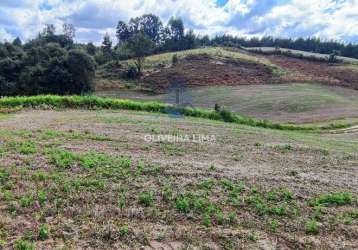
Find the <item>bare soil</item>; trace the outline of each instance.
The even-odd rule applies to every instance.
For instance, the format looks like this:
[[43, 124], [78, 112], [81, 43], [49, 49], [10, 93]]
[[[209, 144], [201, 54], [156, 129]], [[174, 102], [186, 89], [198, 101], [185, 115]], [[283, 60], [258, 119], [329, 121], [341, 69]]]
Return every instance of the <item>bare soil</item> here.
[[271, 70], [267, 67], [265, 65], [241, 60], [223, 59], [212, 58], [212, 57], [205, 55], [192, 55], [180, 60], [175, 66], [160, 69], [145, 76], [143, 80], [147, 85], [151, 87], [157, 92], [163, 92], [170, 87], [171, 81], [179, 79], [184, 81], [187, 86], [202, 86], [225, 85], [240, 85], [263, 84], [267, 83], [271, 77]]
[[[10, 148], [1, 159], [0, 170], [9, 172], [10, 176], [2, 179], [0, 198], [0, 239], [4, 241], [6, 249], [13, 249], [16, 240], [25, 238], [30, 230], [37, 249], [201, 249], [355, 249], [358, 243], [358, 220], [354, 219], [347, 224], [342, 222], [342, 215], [357, 213], [357, 203], [324, 207], [318, 216], [308, 202], [311, 198], [332, 192], [351, 192], [356, 196], [358, 192], [357, 150], [358, 136], [357, 130], [348, 134], [309, 134], [261, 129], [199, 119], [174, 119], [166, 116], [146, 113], [102, 111], [33, 111], [29, 110], [0, 120], [0, 147], [14, 141], [31, 141], [37, 144], [37, 153], [25, 154], [17, 152], [18, 148]], [[88, 169], [75, 165], [62, 169], [55, 166], [49, 160], [45, 149], [50, 147], [64, 149], [77, 153], [96, 152], [112, 156], [122, 156], [131, 159], [133, 164], [124, 176], [106, 166]], [[165, 201], [163, 194], [166, 186], [171, 187], [174, 196], [188, 192], [192, 192], [207, 196], [218, 206], [222, 207], [225, 218], [230, 212], [236, 215], [235, 222], [218, 224], [214, 218], [208, 228], [202, 224], [202, 217], [194, 212], [182, 213], [175, 206], [175, 199], [170, 202]], [[259, 214], [248, 200], [256, 195], [264, 194], [274, 188], [284, 188], [293, 193], [292, 201], [280, 201], [276, 206], [295, 206], [290, 208], [300, 209], [298, 214], [277, 215]], [[149, 134], [154, 136], [160, 134], [193, 134], [216, 135], [216, 143], [196, 143], [192, 142], [174, 143], [146, 142], [144, 137]], [[231, 192], [221, 189], [221, 180], [229, 180], [234, 183], [245, 183], [245, 190], [239, 194], [240, 205], [234, 208], [228, 202]], [[25, 208], [18, 203], [26, 195], [32, 194], [36, 198], [38, 190], [46, 190], [47, 200], [42, 206], [37, 203]], [[75, 180], [104, 181], [105, 187], [84, 186], [64, 192], [64, 187]], [[154, 204], [146, 207], [138, 201], [138, 194], [144, 191], [154, 191]], [[305, 222], [317, 215], [318, 230], [316, 235], [305, 232]], [[49, 239], [42, 241], [37, 239], [38, 227], [43, 224], [48, 225], [50, 232]], [[124, 208], [119, 207], [118, 202], [125, 188], [127, 198]], [[209, 189], [202, 189], [201, 184], [209, 179], [215, 185]], [[125, 224], [129, 231], [125, 234], [119, 230]], [[12, 206], [16, 207], [16, 215], [10, 213]], [[273, 230], [272, 221], [277, 222], [277, 228]], [[9, 192], [13, 194], [13, 198], [4, 195]], [[49, 177], [37, 178], [40, 173]], [[138, 175], [139, 164], [143, 166]], [[291, 145], [288, 149], [281, 145]]]
[[273, 63], [285, 69], [289, 70], [288, 74], [281, 77], [279, 81], [288, 82], [310, 82], [314, 83], [317, 82], [331, 85], [335, 86], [346, 87], [354, 89], [358, 89], [358, 72], [348, 68], [346, 69], [339, 67], [335, 64], [331, 64], [323, 62], [314, 62], [303, 59], [292, 58], [285, 56], [271, 55], [267, 56]]

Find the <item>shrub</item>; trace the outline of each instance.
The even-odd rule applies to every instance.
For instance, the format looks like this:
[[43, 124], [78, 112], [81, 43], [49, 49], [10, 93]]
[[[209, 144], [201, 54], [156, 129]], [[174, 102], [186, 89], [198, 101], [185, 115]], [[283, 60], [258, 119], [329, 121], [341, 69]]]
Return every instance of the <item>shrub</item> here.
[[189, 200], [186, 198], [184, 197], [180, 197], [176, 199], [176, 207], [180, 212], [184, 213], [188, 213], [190, 211], [190, 207]]
[[17, 241], [16, 239], [14, 246], [15, 250], [34, 250], [35, 248], [33, 243], [20, 239], [18, 239]]
[[153, 192], [150, 192], [147, 191], [139, 193], [139, 203], [144, 205], [147, 206], [151, 206], [154, 202], [154, 196]]
[[174, 54], [172, 57], [172, 64], [175, 65], [177, 64], [179, 59], [178, 58], [177, 54]]
[[39, 233], [38, 238], [41, 240], [45, 240], [49, 238], [49, 230], [47, 226], [48, 225], [41, 225], [39, 229]]
[[133, 79], [138, 77], [139, 73], [138, 75], [138, 71], [136, 66], [132, 64], [131, 63], [128, 67], [127, 72], [126, 74], [127, 78]]
[[318, 224], [316, 220], [312, 219], [311, 219], [306, 222], [305, 229], [306, 233], [313, 234], [317, 234], [319, 230]]
[[352, 193], [344, 192], [336, 192], [338, 193], [333, 193], [321, 195], [312, 201], [311, 202], [312, 205], [339, 205], [337, 206], [351, 204], [353, 200], [353, 195]]

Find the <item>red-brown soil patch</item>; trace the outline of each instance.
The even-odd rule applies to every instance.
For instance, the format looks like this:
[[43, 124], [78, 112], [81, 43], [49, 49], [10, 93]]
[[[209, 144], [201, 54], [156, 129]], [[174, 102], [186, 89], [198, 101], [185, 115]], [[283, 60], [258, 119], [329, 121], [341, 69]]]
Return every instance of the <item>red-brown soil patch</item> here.
[[174, 66], [157, 71], [143, 77], [143, 81], [151, 87], [157, 92], [164, 92], [170, 85], [173, 80], [179, 79], [185, 82], [189, 86], [202, 86], [225, 85], [240, 85], [265, 84], [272, 76], [271, 71], [266, 65], [239, 60], [221, 59], [215, 59], [205, 55], [193, 55], [181, 60]]
[[271, 62], [281, 67], [290, 71], [289, 73], [279, 78], [284, 82], [317, 82], [336, 86], [347, 87], [355, 89], [358, 89], [358, 73], [352, 70], [348, 69], [344, 69], [336, 67], [336, 65], [322, 62], [313, 62], [306, 60], [287, 57], [285, 56], [272, 55], [267, 57], [271, 60]]

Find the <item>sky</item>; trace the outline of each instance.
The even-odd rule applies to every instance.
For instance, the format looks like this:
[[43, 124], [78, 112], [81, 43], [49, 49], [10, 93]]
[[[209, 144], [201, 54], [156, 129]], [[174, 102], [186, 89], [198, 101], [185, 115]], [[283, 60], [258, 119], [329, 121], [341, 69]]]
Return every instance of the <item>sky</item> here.
[[270, 35], [276, 37], [318, 37], [328, 40], [332, 39], [347, 43], [349, 42], [358, 43], [358, 0], [0, 0], [0, 41], [10, 41], [18, 36], [24, 41], [34, 38], [43, 28], [45, 24], [54, 24], [57, 30], [61, 31], [63, 23], [72, 23], [76, 28], [76, 41], [100, 43], [104, 34], [109, 33], [115, 40], [115, 27], [119, 20], [127, 21], [132, 17], [139, 16], [143, 14], [152, 13], [157, 15], [166, 23], [171, 16], [181, 16], [187, 29], [192, 29], [198, 34], [212, 36], [226, 34], [249, 37]]

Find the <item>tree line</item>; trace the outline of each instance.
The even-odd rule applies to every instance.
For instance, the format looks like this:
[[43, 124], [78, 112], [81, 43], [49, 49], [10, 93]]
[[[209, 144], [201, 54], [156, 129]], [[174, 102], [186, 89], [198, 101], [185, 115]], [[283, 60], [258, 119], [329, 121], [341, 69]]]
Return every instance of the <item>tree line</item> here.
[[69, 94], [80, 94], [94, 90], [93, 80], [95, 72], [95, 61], [81, 46], [74, 43], [73, 39], [75, 32], [73, 25], [65, 24], [63, 27], [63, 33], [56, 35], [54, 25], [47, 25], [41, 33], [34, 39], [24, 44], [17, 37], [11, 44], [10, 42], [0, 43], [0, 96], [26, 95], [49, 94], [58, 94], [62, 95]]

